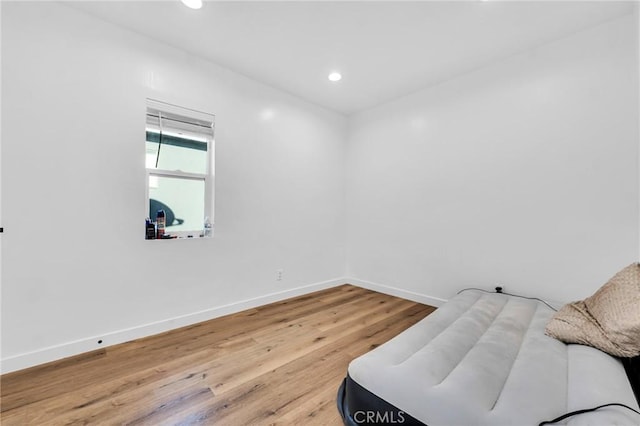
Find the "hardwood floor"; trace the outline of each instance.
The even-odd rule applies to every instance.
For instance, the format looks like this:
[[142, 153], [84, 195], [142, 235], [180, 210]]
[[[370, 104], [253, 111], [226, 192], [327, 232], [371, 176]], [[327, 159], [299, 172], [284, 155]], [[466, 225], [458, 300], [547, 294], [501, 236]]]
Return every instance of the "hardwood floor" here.
[[336, 406], [336, 393], [351, 360], [388, 340], [432, 312], [435, 308], [348, 285], [344, 285], [223, 317], [142, 339], [1, 376], [0, 420], [2, 425], [73, 425], [96, 424], [156, 425], [191, 424], [241, 425], [267, 424], [272, 425], [342, 425]]

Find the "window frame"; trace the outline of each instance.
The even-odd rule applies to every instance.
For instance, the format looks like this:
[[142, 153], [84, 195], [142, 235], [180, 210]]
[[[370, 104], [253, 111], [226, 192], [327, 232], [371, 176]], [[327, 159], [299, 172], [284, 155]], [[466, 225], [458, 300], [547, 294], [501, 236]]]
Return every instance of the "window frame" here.
[[[213, 192], [214, 185], [215, 149], [215, 115], [171, 104], [153, 99], [146, 98], [145, 125], [145, 148], [147, 140], [146, 121], [151, 109], [162, 113], [173, 114], [206, 122], [211, 124], [211, 135], [203, 135], [207, 145], [205, 173], [196, 173], [146, 167], [146, 148], [145, 152], [145, 218], [149, 214], [150, 194], [150, 180], [153, 176], [184, 180], [194, 180], [204, 182], [204, 214], [201, 225], [198, 229], [177, 231], [170, 232], [170, 234], [176, 236], [180, 239], [187, 238], [211, 238], [214, 234], [214, 202], [215, 198]], [[204, 237], [204, 219], [208, 217], [212, 226], [210, 237]], [[151, 221], [155, 221], [155, 217], [150, 217]]]

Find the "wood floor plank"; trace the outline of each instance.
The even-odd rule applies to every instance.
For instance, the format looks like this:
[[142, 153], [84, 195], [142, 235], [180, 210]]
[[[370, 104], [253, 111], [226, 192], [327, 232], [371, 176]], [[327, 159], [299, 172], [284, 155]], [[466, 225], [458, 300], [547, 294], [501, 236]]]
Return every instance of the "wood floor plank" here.
[[[233, 368], [219, 369], [210, 375], [210, 380], [217, 381], [213, 385], [214, 394], [222, 394], [237, 385], [267, 372], [295, 359], [303, 356], [351, 334], [358, 329], [381, 320], [388, 316], [386, 306], [376, 303], [362, 312], [353, 312], [359, 314], [353, 319], [346, 322], [340, 327], [330, 332], [307, 327], [294, 327], [290, 330], [296, 335], [284, 335], [280, 333], [276, 334], [273, 339], [250, 349], [249, 353], [243, 354], [245, 359], [252, 359], [251, 366], [237, 365]], [[220, 360], [221, 364], [231, 365], [231, 360]]]
[[336, 409], [336, 398], [337, 390], [336, 383], [340, 383], [344, 376], [338, 375], [337, 380], [332, 380], [326, 385], [317, 389], [313, 396], [307, 400], [297, 404], [295, 408], [287, 412], [282, 416], [269, 423], [274, 426], [278, 425], [283, 426], [316, 424], [321, 421], [324, 424], [332, 424], [339, 425], [341, 422], [339, 413]]
[[[188, 420], [197, 419], [202, 422], [229, 425], [238, 424], [267, 424], [278, 416], [294, 408], [298, 404], [309, 398], [318, 386], [323, 386], [329, 383], [335, 383], [335, 378], [340, 376], [336, 371], [348, 363], [348, 358], [337, 350], [324, 349], [294, 360], [270, 372], [243, 383], [215, 399], [205, 410], [191, 416]], [[335, 375], [325, 374], [321, 375], [309, 374], [309, 369], [333, 371]], [[297, 377], [295, 381], [289, 380], [293, 377]]]
[[[334, 389], [334, 403], [336, 392], [346, 372], [347, 367], [352, 357], [345, 353], [354, 339], [366, 339], [370, 345], [377, 341], [381, 343], [392, 337], [387, 330], [392, 326], [404, 320], [405, 316], [418, 317], [420, 312], [425, 312], [425, 306], [415, 306], [377, 323], [375, 327], [355, 329], [338, 340], [301, 357], [295, 358], [288, 364], [243, 383], [220, 396], [204, 409], [188, 418], [188, 422], [222, 425], [245, 424], [258, 425], [275, 423], [277, 419], [313, 397], [319, 388], [330, 387]], [[341, 424], [339, 423], [326, 423], [331, 415], [321, 416], [319, 411], [309, 422], [318, 420], [318, 424]], [[291, 387], [295, 387], [295, 392], [285, 392]], [[323, 371], [318, 375], [316, 371]], [[332, 408], [337, 410], [335, 404]]]
[[[1, 384], [15, 389], [9, 398], [3, 394], [1, 405], [6, 410], [14, 406], [33, 402], [33, 397], [44, 398], [56, 395], [60, 385], [68, 381], [70, 374], [74, 379], [74, 387], [81, 388], [96, 380], [107, 380], [119, 371], [163, 364], [173, 359], [185, 356], [195, 350], [225, 341], [244, 340], [247, 334], [265, 328], [272, 327], [282, 321], [281, 317], [262, 316], [257, 318], [250, 318], [252, 327], [247, 327], [247, 321], [238, 321], [245, 315], [241, 313], [216, 319], [214, 323], [206, 322], [186, 327], [163, 334], [101, 350], [98, 356], [88, 357], [82, 356], [83, 363], [74, 368], [71, 361], [64, 359], [56, 369], [48, 365], [4, 376]], [[133, 351], [137, 352], [144, 351], [146, 357], [130, 356], [118, 356]], [[27, 399], [18, 399], [22, 395], [28, 395]], [[94, 362], [84, 362], [86, 357]], [[95, 369], [95, 365], [100, 365], [100, 369]], [[249, 316], [256, 311], [250, 310]], [[30, 378], [24, 381], [23, 376]], [[285, 306], [280, 301], [279, 306]], [[38, 392], [31, 391], [38, 388]], [[305, 312], [310, 312], [307, 307]], [[314, 306], [313, 311], [318, 310]]]
[[6, 375], [0, 376], [0, 421], [3, 425], [120, 424], [137, 425], [254, 424], [275, 425], [298, 424], [341, 425], [335, 402], [336, 392], [352, 359], [380, 345], [432, 312], [434, 308], [349, 285], [344, 285], [252, 309], [179, 329]]
[[[48, 418], [56, 419], [68, 412], [73, 412], [77, 416], [81, 416], [85, 413], [95, 412], [111, 405], [119, 406], [118, 398], [128, 393], [132, 394], [141, 399], [149, 392], [154, 392], [158, 389], [163, 390], [169, 385], [185, 377], [191, 380], [190, 376], [205, 375], [209, 365], [216, 357], [239, 350], [239, 348], [256, 345], [252, 339], [246, 339], [242, 343], [231, 346], [213, 347], [178, 358], [166, 363], [160, 367], [155, 366], [138, 370], [131, 371], [128, 375], [120, 374], [113, 378], [89, 387], [77, 388], [68, 392], [68, 397], [64, 399], [57, 398], [53, 401], [46, 402], [47, 411], [42, 413], [42, 418], [36, 417], [38, 421]], [[37, 406], [23, 406], [24, 409], [33, 411]]]
[[[158, 335], [118, 345], [65, 360], [2, 376], [2, 384], [17, 389], [42, 389], [48, 385], [55, 386], [60, 382], [68, 381], [68, 367], [76, 374], [75, 386], [81, 386], [90, 376], [82, 372], [83, 367], [95, 374], [94, 365], [101, 365], [99, 373], [109, 378], [115, 370], [132, 368], [139, 362], [137, 357], [129, 356], [110, 356], [135, 351], [146, 351], [145, 364], [162, 364], [168, 359], [181, 355], [175, 351], [186, 353], [225, 339], [229, 340], [246, 338], [247, 333], [271, 327], [284, 321], [285, 318], [298, 316], [303, 317], [323, 308], [341, 304], [359, 298], [366, 290], [351, 286], [344, 286], [350, 288], [335, 293], [329, 289], [257, 308], [251, 309], [216, 319], [215, 323], [203, 322]], [[329, 302], [321, 304], [314, 298], [332, 294]], [[108, 355], [110, 368], [105, 368], [101, 361]], [[251, 320], [252, 327], [248, 328], [242, 319]], [[31, 380], [24, 380], [23, 376], [28, 376]]]
[[318, 309], [314, 312], [306, 310], [303, 315], [298, 315], [298, 313], [288, 314], [285, 321], [263, 329], [252, 332], [252, 337], [260, 342], [262, 336], [272, 336], [281, 330], [285, 330], [291, 327], [302, 327], [306, 325], [319, 326], [324, 322], [331, 321], [336, 317], [340, 318], [339, 314], [346, 315], [361, 315], [361, 310], [370, 309], [374, 307], [378, 302], [385, 300], [386, 296], [378, 293], [366, 294], [356, 298], [342, 299], [339, 305], [332, 303], [322, 306], [322, 309]]

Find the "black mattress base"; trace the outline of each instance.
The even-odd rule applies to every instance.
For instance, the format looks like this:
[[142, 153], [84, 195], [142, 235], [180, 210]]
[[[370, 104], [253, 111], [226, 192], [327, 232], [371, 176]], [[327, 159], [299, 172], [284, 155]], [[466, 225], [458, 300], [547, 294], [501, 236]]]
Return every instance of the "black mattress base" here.
[[636, 397], [637, 402], [640, 406], [640, 355], [632, 358], [622, 358], [621, 360], [624, 366], [632, 388]]
[[[346, 426], [370, 425], [388, 425], [392, 424], [411, 425], [426, 425], [418, 420], [361, 386], [347, 374], [339, 388], [337, 397], [338, 409]], [[621, 358], [631, 386], [640, 405], [640, 356], [633, 358]]]
[[[384, 400], [357, 383], [347, 374], [338, 390], [337, 399], [337, 406], [344, 423], [347, 426], [372, 425], [403, 425], [420, 426], [425, 424]], [[633, 358], [622, 358], [621, 360], [625, 368], [629, 381], [637, 399], [640, 405], [640, 357]]]
[[338, 390], [337, 399], [338, 409], [346, 426], [373, 425], [399, 425], [424, 426], [426, 423], [423, 423], [374, 394], [357, 383], [348, 374]]

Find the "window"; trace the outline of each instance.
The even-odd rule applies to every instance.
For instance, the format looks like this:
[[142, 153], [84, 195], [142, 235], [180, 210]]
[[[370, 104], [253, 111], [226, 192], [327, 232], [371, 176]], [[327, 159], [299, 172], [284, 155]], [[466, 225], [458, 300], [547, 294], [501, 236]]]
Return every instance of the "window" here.
[[212, 181], [214, 173], [214, 119], [213, 115], [147, 99], [146, 130], [146, 164], [148, 217], [155, 222], [158, 210], [165, 210], [165, 234], [177, 237], [195, 237], [210, 236], [210, 232], [205, 232], [205, 223], [210, 223], [213, 227], [213, 186]]

